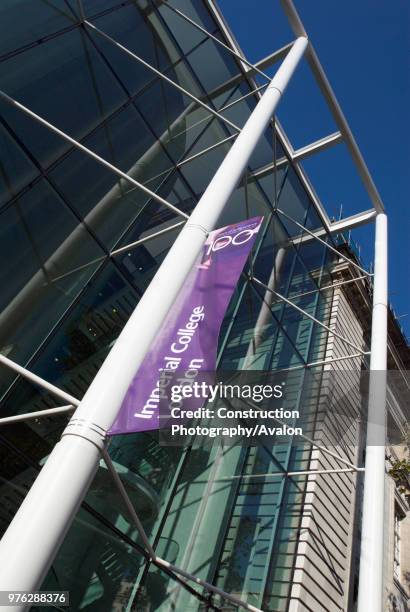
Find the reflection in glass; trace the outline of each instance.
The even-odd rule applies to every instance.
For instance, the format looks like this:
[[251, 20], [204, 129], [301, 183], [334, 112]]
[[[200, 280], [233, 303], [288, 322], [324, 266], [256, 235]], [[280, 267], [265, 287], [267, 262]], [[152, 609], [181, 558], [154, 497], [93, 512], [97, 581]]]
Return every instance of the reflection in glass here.
[[81, 290], [103, 256], [102, 252], [81, 223], [75, 217], [44, 179], [1, 213], [1, 259], [8, 262], [8, 267], [1, 267], [0, 278], [3, 286], [0, 319], [0, 346], [12, 358], [24, 362], [58, 319]]
[[[117, 108], [126, 101], [125, 94], [118, 85], [98, 53], [82, 29], [74, 29], [11, 58], [0, 64], [0, 76], [1, 88], [8, 94], [51, 123], [75, 138], [80, 139], [105, 119]], [[19, 111], [2, 102], [2, 113], [14, 128], [19, 137], [44, 166], [48, 165], [60, 154], [68, 149], [69, 145], [60, 138]]]

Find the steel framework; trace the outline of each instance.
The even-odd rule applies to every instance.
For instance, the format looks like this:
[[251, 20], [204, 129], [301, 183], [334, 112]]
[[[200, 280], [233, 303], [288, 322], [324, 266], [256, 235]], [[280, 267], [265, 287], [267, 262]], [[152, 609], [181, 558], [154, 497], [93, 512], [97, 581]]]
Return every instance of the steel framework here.
[[[256, 612], [260, 610], [158, 557], [153, 550], [106, 450], [106, 434], [115, 419], [128, 385], [148, 350], [208, 234], [215, 226], [230, 196], [245, 170], [250, 156], [269, 123], [287, 85], [304, 53], [340, 130], [295, 152], [278, 124], [277, 129], [286, 152], [312, 197], [327, 232], [338, 231], [376, 220], [375, 259], [371, 352], [371, 372], [386, 371], [387, 339], [387, 220], [382, 202], [354, 138], [291, 0], [281, 0], [297, 40], [255, 65], [246, 60], [237, 48], [222, 19], [218, 21], [232, 48], [205, 31], [217, 43], [222, 45], [240, 60], [244, 71], [241, 78], [263, 73], [261, 69], [280, 58], [285, 58], [268, 86], [256, 87], [250, 92], [261, 98], [242, 130], [213, 108], [167, 77], [85, 19], [81, 0], [79, 0], [83, 26], [91, 29], [191, 99], [192, 103], [201, 107], [235, 130], [234, 134], [191, 157], [197, 157], [224, 143], [233, 142], [225, 158], [192, 214], [188, 215], [57, 128], [2, 91], [0, 97], [98, 162], [178, 215], [185, 220], [124, 247], [111, 251], [112, 256], [180, 226], [182, 230], [81, 402], [1, 355], [0, 362], [70, 404], [42, 412], [0, 419], [0, 425], [52, 414], [75, 412], [0, 543], [0, 590], [34, 590], [40, 586], [86, 493], [95, 474], [102, 456], [136, 526], [152, 561], [245, 609]], [[358, 612], [382, 612], [383, 506], [386, 379], [374, 376], [371, 381], [367, 437]], [[375, 209], [332, 224], [298, 162], [341, 141], [346, 143]], [[349, 467], [338, 470], [318, 470], [282, 473], [288, 476], [363, 470], [304, 436], [308, 442]], [[256, 279], [252, 280], [335, 335], [334, 331], [289, 300]], [[341, 359], [353, 358], [367, 353], [343, 337], [339, 337], [359, 352]], [[332, 248], [316, 234], [301, 226], [308, 239], [317, 239]], [[168, 6], [197, 28], [203, 29], [180, 11]], [[308, 367], [330, 363], [331, 359], [300, 366]], [[217, 18], [219, 12], [211, 0], [206, 0]], [[261, 474], [254, 477], [276, 477], [280, 474]], [[368, 271], [347, 260], [367, 276]], [[276, 160], [273, 169], [286, 161]]]

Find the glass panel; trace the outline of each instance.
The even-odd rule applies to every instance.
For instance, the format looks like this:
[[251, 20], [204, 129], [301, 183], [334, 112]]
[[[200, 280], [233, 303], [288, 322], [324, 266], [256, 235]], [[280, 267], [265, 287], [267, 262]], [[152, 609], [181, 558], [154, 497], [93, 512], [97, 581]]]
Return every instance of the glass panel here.
[[[72, 413], [67, 413], [44, 416], [24, 422], [8, 424], [2, 427], [1, 440], [17, 450], [27, 463], [35, 468], [34, 472], [30, 472], [34, 478], [54, 446], [60, 440], [62, 431], [71, 417]], [[1, 407], [1, 416], [3, 417], [54, 408], [62, 405], [62, 400], [57, 399], [44, 390], [25, 379], [20, 379], [10, 396], [12, 401], [4, 400]]]
[[48, 184], [43, 179], [16, 202], [1, 213], [1, 236], [0, 245], [2, 262], [7, 261], [7, 267], [1, 267], [0, 278], [3, 287], [0, 320], [0, 344], [3, 352], [20, 362], [24, 362], [33, 352], [77, 295], [104, 255], [85, 228], [74, 216]]
[[[48, 575], [42, 585], [41, 590], [66, 590], [70, 592], [70, 610], [124, 610], [128, 601], [132, 595], [135, 582], [144, 565], [144, 557], [139, 551], [125, 542], [89, 511], [80, 508], [66, 536]], [[94, 482], [88, 497], [93, 496], [97, 499], [98, 491], [93, 492], [93, 486], [98, 486], [98, 482]], [[104, 503], [100, 493], [100, 506]], [[42, 608], [37, 609], [41, 612]]]
[[0, 506], [0, 538], [2, 536], [21, 504], [39, 472], [39, 466], [37, 462], [47, 454], [48, 450], [47, 445], [24, 424], [20, 423], [3, 427], [0, 439], [0, 498], [2, 502]]
[[39, 172], [22, 150], [5, 129], [1, 125], [0, 133], [0, 205], [9, 200], [21, 190], [28, 182], [32, 181]]
[[[305, 227], [306, 227], [312, 231], [316, 229], [323, 229], [323, 223], [320, 218], [316, 210], [315, 206], [311, 203], [308, 209], [305, 223]], [[320, 237], [323, 239], [328, 235], [326, 234]]]
[[265, 201], [261, 196], [260, 192], [254, 185], [250, 184], [246, 192], [245, 187], [240, 187], [235, 190], [229, 199], [218, 221], [218, 226], [222, 227], [226, 225], [242, 221], [245, 219], [257, 216], [266, 216], [268, 213]]
[[[312, 279], [317, 287], [329, 284], [330, 280], [328, 274], [324, 274], [324, 264], [327, 258], [329, 252], [331, 261], [333, 258], [333, 254], [329, 251], [325, 245], [312, 238], [312, 239], [299, 244], [296, 244], [298, 255], [305, 269], [303, 272], [299, 272], [300, 288], [297, 292], [302, 292], [316, 288], [315, 286], [311, 287], [307, 285], [312, 283]], [[309, 270], [310, 282], [308, 279], [308, 272]]]
[[224, 348], [224, 351], [220, 360], [219, 368], [226, 370], [239, 370], [243, 368], [245, 363], [251, 369], [269, 369], [268, 362], [270, 354], [272, 341], [277, 325], [275, 320], [269, 316], [263, 322], [263, 326], [260, 325], [260, 337], [263, 334], [264, 341], [259, 341], [257, 346], [253, 343], [255, 323], [261, 308], [261, 303], [255, 291], [254, 292], [249, 285], [246, 289]]
[[207, 154], [191, 161], [181, 167], [181, 173], [192, 187], [198, 200], [201, 196], [223, 160], [225, 156], [222, 146], [208, 152]]
[[53, 337], [47, 348], [32, 366], [34, 371], [65, 388], [70, 388], [72, 394], [78, 397], [82, 395], [88, 387], [118, 335], [135, 307], [138, 298], [135, 292], [116, 270], [112, 264], [107, 264], [72, 311], [69, 318]]
[[[279, 198], [279, 208], [293, 219], [304, 226], [306, 216], [310, 201], [294, 169], [290, 165]], [[289, 233], [290, 236], [294, 237], [299, 235], [304, 231], [281, 214], [281, 221]]]
[[[179, 471], [180, 463], [185, 451], [181, 448], [159, 446], [156, 433], [141, 433], [113, 437], [109, 449], [110, 455], [116, 469], [120, 476], [147, 534], [153, 543], [164, 514], [168, 509], [169, 497], [173, 489], [173, 482]], [[116, 526], [130, 536], [130, 529], [134, 531], [134, 526], [130, 522], [129, 516], [125, 513], [121, 523], [117, 522]], [[100, 508], [101, 512], [106, 515], [104, 508]], [[162, 537], [161, 546], [166, 542]], [[135, 534], [135, 538], [140, 537]]]
[[0, 7], [1, 34], [0, 39], [0, 54], [7, 53], [30, 43], [36, 43], [36, 47], [39, 40], [50, 34], [73, 24], [76, 20], [73, 14], [68, 8], [64, 0], [41, 0], [35, 3], [30, 0], [2, 0]]
[[213, 91], [207, 91], [207, 95], [215, 109], [222, 114], [224, 114], [223, 108], [227, 106], [236, 100], [239, 96], [238, 90], [240, 86], [237, 84], [232, 85], [231, 83], [220, 87], [219, 86]]
[[[248, 478], [240, 480], [230, 517], [229, 527], [226, 531], [224, 546], [217, 576], [217, 584], [226, 591], [236, 595], [255, 605], [259, 605], [265, 589], [271, 586], [271, 580], [267, 580], [268, 570], [271, 566], [272, 555], [277, 554], [281, 549], [289, 554], [295, 548], [295, 544], [289, 543], [287, 539], [292, 539], [290, 529], [293, 524], [294, 539], [300, 518], [291, 509], [303, 501], [303, 489], [300, 485], [296, 491], [289, 482], [280, 477], [254, 479]], [[241, 471], [248, 476], [255, 474], [264, 474], [305, 468], [304, 456], [289, 444], [282, 443], [260, 448], [249, 448]]]
[[[122, 8], [120, 0], [82, 0], [84, 11], [86, 16], [91, 16], [99, 13], [113, 7], [117, 7]], [[78, 9], [77, 0], [69, 0], [70, 5], [74, 8], [78, 14]]]
[[[234, 130], [212, 115], [204, 109], [195, 108], [185, 116], [184, 123], [172, 130], [171, 138], [175, 139], [175, 134], [179, 134], [184, 128], [186, 140], [184, 155], [177, 160], [184, 159], [198, 153], [224, 139], [230, 134], [234, 134]], [[223, 106], [231, 97], [231, 91], [228, 91], [212, 101], [216, 107]], [[234, 140], [234, 138], [226, 144], [220, 145], [222, 151], [226, 154]]]
[[[197, 596], [189, 594], [182, 586], [159, 570], [157, 566], [151, 564], [148, 572], [144, 578], [144, 582], [138, 591], [137, 595], [133, 603], [135, 610], [144, 611], [166, 612], [172, 609], [178, 610], [175, 608], [170, 608], [170, 600], [173, 600], [181, 591], [185, 594], [184, 605], [184, 610], [191, 612], [199, 611], [204, 612], [209, 609], [205, 603], [201, 603]], [[207, 601], [206, 596], [204, 592], [202, 600]], [[187, 583], [192, 588], [194, 583]], [[197, 587], [193, 590], [197, 591], [201, 587]], [[167, 559], [174, 557], [167, 555]]]
[[[110, 262], [91, 283], [71, 311], [69, 316], [55, 332], [48, 343], [36, 359], [29, 364], [29, 369], [77, 397], [82, 397], [137, 303], [137, 295]], [[28, 405], [20, 406], [21, 401], [30, 402], [31, 398], [12, 399], [7, 400], [14, 406], [15, 413], [32, 411]], [[45, 316], [40, 318], [44, 325]]]
[[[146, 242], [137, 247], [116, 256], [115, 260], [133, 280], [141, 291], [146, 288], [181, 230], [183, 226], [179, 227]], [[181, 221], [181, 217], [174, 216], [170, 217], [167, 210], [151, 203], [138, 218], [132, 228], [120, 242], [124, 245], [129, 244], [153, 233], [164, 229], [169, 226]], [[183, 210], [188, 211], [192, 208], [192, 199], [180, 180], [176, 180], [173, 190], [168, 195], [168, 201], [173, 201], [178, 206], [180, 205]], [[184, 196], [186, 198], [178, 200]]]
[[[192, 144], [199, 134], [203, 131], [207, 124], [200, 122], [203, 118], [210, 120], [209, 113], [204, 109], [199, 107], [189, 98], [170, 85], [162, 81], [157, 81], [138, 96], [136, 103], [142, 115], [163, 144], [171, 158], [176, 161], [180, 159]], [[187, 88], [192, 92], [192, 87]]]
[[[331, 337], [328, 331], [319, 325], [313, 324], [312, 337], [311, 342], [307, 356], [307, 361], [309, 362], [319, 361], [325, 359], [326, 355], [327, 344]], [[332, 291], [320, 294], [317, 298], [316, 318], [325, 324], [329, 327], [332, 307]], [[347, 351], [352, 353], [356, 351], [341, 341], [345, 347]]]
[[[159, 6], [159, 11], [170, 30], [181, 47], [184, 53], [188, 53], [195, 46], [206, 38], [206, 34], [202, 32], [183, 18], [169, 9], [165, 4]], [[172, 5], [178, 9], [209, 32], [213, 33], [216, 25], [204, 5], [200, 0], [176, 0]]]
[[[273, 208], [280, 192], [287, 173], [287, 167], [284, 165], [276, 170], [276, 178], [275, 175], [275, 171], [271, 171], [266, 175], [261, 178], [258, 178], [257, 181], [260, 188], [263, 192]], [[283, 234], [287, 235], [284, 229]], [[276, 190], [276, 199], [275, 196], [275, 188]], [[249, 180], [252, 180], [251, 176]]]
[[[287, 305], [282, 307], [282, 313], [280, 318], [281, 326], [284, 331], [277, 339], [272, 356], [272, 369], [286, 368], [295, 365], [303, 364], [301, 356], [305, 357], [310, 341], [310, 336], [312, 325], [312, 321], [294, 309], [293, 307]], [[294, 351], [296, 346], [298, 354]], [[300, 307], [304, 307], [299, 304]]]
[[289, 242], [289, 238], [282, 225], [278, 216], [276, 214], [270, 217], [269, 225], [265, 229], [260, 248], [253, 266], [254, 270], [254, 274], [256, 278], [273, 289], [281, 293], [281, 289], [287, 281], [291, 264], [295, 253], [295, 250]]
[[[122, 179], [118, 179], [117, 175], [80, 151], [74, 151], [50, 172], [50, 177], [59, 190], [84, 219], [87, 225], [108, 248], [112, 247], [133, 221], [142, 215], [146, 229], [155, 223], [154, 212], [160, 210], [165, 217], [175, 215], [152, 200], [146, 213], [143, 208], [151, 198], [140, 189]], [[161, 197], [172, 199], [178, 207], [179, 201], [171, 193], [175, 177], [166, 181], [167, 175], [162, 173], [170, 167], [170, 162], [159, 142], [155, 140], [134, 108], [128, 107], [120, 112], [86, 141], [87, 145], [103, 157], [117, 166], [138, 182], [145, 183], [151, 191], [156, 191], [160, 185]], [[83, 181], [78, 180], [79, 175], [83, 177]]]
[[[27, 51], [0, 64], [0, 79], [2, 89], [33, 111], [73, 137], [79, 139], [106, 118], [125, 101], [125, 94], [116, 82], [96, 50], [82, 30], [75, 29]], [[17, 134], [34, 155], [46, 166], [69, 147], [67, 143], [15, 109], [2, 102], [1, 106], [5, 117], [14, 127]]]
[[[294, 301], [294, 296], [307, 292], [315, 292], [318, 288], [320, 283], [321, 263], [322, 259], [314, 260], [315, 265], [309, 268], [309, 262], [306, 262], [302, 255], [300, 255], [298, 250], [293, 262], [292, 270], [290, 272], [291, 276], [288, 276], [286, 285], [285, 283], [283, 287], [285, 296]], [[323, 255], [321, 251], [319, 255]]]
[[[220, 482], [221, 478], [227, 477], [235, 473], [242, 461], [243, 449], [236, 447], [222, 449], [217, 443], [210, 448], [198, 448], [190, 451], [179, 478], [161, 534], [161, 541], [158, 547], [165, 558], [176, 565], [182, 566], [195, 575], [209, 580], [215, 572], [218, 560], [217, 552], [221, 543], [220, 534], [229, 516], [229, 502], [236, 483], [232, 481]], [[156, 609], [164, 612], [172, 607], [176, 610], [198, 610], [197, 604], [190, 600], [190, 596], [180, 588], [171, 582], [166, 587], [163, 598]]]
[[[165, 37], [164, 42], [149, 19], [143, 17], [140, 10], [134, 3], [109, 13], [95, 20], [94, 25], [126, 48], [140, 57], [154, 67], [163, 71], [173, 61], [168, 52], [168, 44]], [[118, 77], [132, 95], [141, 90], [147, 83], [158, 78], [153, 72], [136, 60], [97, 33], [90, 30], [89, 33], [97, 46], [107, 59]]]
[[[252, 97], [249, 97], [232, 105], [221, 114], [236, 125], [241, 128], [243, 127], [256, 104], [256, 99]], [[234, 95], [230, 98], [229, 103], [239, 100], [244, 95], [250, 91], [249, 86], [241, 84]]]
[[237, 64], [232, 54], [227, 51], [223, 47], [213, 40], [209, 38], [196, 49], [190, 52], [187, 57], [190, 65], [198, 76], [205, 91], [210, 91], [228, 80], [239, 71]]

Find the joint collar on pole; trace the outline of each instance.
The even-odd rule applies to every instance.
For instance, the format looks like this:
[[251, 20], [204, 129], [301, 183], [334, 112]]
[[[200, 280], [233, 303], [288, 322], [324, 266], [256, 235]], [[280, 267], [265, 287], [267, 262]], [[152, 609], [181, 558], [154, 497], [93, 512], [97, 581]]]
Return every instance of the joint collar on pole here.
[[67, 436], [75, 436], [84, 438], [96, 446], [99, 450], [103, 450], [105, 447], [105, 443], [107, 436], [107, 431], [100, 426], [90, 421], [83, 418], [75, 418], [75, 416], [70, 421], [63, 432], [62, 437]]

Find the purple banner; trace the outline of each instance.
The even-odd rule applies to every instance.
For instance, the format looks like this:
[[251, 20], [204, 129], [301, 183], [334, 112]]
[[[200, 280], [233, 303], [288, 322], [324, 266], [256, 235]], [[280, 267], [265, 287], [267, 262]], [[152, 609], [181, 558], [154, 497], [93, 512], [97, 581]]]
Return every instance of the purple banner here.
[[165, 397], [166, 372], [173, 373], [177, 370], [188, 371], [215, 370], [219, 331], [228, 305], [261, 225], [263, 217], [255, 217], [211, 232], [196, 263], [188, 276], [174, 305], [168, 314], [160, 331], [129, 387], [116, 420], [109, 433], [111, 435], [154, 430], [159, 428], [159, 400]]

